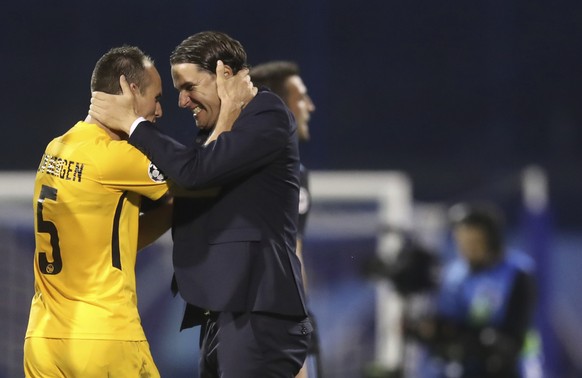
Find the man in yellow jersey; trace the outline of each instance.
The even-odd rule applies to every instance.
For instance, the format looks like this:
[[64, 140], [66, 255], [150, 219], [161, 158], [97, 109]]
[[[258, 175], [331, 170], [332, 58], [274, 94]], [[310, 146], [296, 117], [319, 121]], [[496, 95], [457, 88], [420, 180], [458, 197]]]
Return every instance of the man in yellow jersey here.
[[[26, 377], [159, 377], [141, 324], [136, 297], [135, 263], [137, 251], [155, 240], [169, 228], [171, 221], [171, 206], [169, 202], [139, 217], [141, 196], [157, 200], [166, 194], [168, 187], [164, 177], [144, 155], [126, 141], [127, 135], [109, 129], [89, 116], [49, 143], [41, 159], [37, 172], [34, 191], [35, 235], [36, 245], [34, 263], [35, 289], [24, 346], [24, 368]], [[151, 59], [136, 47], [126, 46], [112, 49], [100, 58], [95, 67], [91, 80], [91, 89], [120, 94], [119, 77], [125, 75], [134, 94], [136, 111], [152, 122], [163, 115], [159, 98], [162, 90], [160, 76]]]

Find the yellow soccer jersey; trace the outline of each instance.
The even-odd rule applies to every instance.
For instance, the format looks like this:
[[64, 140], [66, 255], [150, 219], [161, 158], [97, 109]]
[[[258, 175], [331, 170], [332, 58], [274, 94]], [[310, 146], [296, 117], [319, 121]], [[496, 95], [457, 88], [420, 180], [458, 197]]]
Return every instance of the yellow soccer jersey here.
[[42, 158], [36, 174], [33, 204], [35, 216], [35, 254], [34, 263], [35, 289], [26, 337], [132, 340], [145, 340], [137, 307], [135, 274], [140, 200], [141, 194], [155, 200], [161, 197], [168, 189], [165, 179], [143, 154], [125, 141], [112, 140], [104, 130], [94, 124], [79, 122], [66, 133], [50, 142]]

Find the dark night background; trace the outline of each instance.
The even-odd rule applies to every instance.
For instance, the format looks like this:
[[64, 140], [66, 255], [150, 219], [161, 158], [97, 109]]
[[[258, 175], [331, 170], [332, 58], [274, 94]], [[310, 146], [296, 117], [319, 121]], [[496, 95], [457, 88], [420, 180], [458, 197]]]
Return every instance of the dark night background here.
[[[582, 2], [578, 0], [552, 1], [510, 0], [467, 1], [317, 0], [111, 1], [32, 0], [3, 2], [0, 13], [0, 95], [3, 135], [0, 151], [0, 171], [34, 171], [47, 143], [86, 116], [90, 99], [90, 76], [97, 59], [110, 48], [124, 44], [137, 45], [154, 58], [164, 82], [163, 117], [158, 123], [167, 133], [186, 143], [192, 139], [195, 131], [191, 115], [177, 107], [177, 92], [172, 88], [168, 58], [175, 46], [188, 36], [203, 30], [221, 30], [240, 40], [247, 50], [251, 66], [272, 59], [297, 60], [317, 110], [311, 120], [312, 141], [301, 146], [302, 160], [311, 170], [399, 170], [410, 175], [416, 202], [450, 203], [466, 199], [488, 199], [500, 203], [511, 218], [519, 215], [521, 195], [520, 174], [530, 164], [541, 166], [549, 176], [550, 210], [559, 237], [548, 252], [552, 264], [541, 261], [542, 268], [551, 271], [552, 282], [543, 287], [548, 293], [541, 306], [552, 309], [552, 324], [563, 325], [561, 338], [573, 362], [579, 361], [582, 348], [579, 318], [582, 302], [575, 288], [580, 286], [582, 207]], [[329, 335], [338, 337], [362, 322], [362, 309], [349, 300], [374, 300], [373, 292], [359, 281], [358, 291], [345, 291], [351, 278], [339, 264], [354, 267], [354, 251], [342, 251], [346, 243], [332, 244], [327, 255], [315, 237], [306, 244], [319, 252], [310, 258], [319, 261], [321, 283], [326, 283], [318, 309], [329, 316]], [[168, 304], [167, 288], [150, 277], [171, 277], [170, 255], [148, 255], [139, 261], [152, 262], [142, 277], [159, 292], [139, 294], [142, 306], [151, 305], [143, 323], [151, 334], [152, 348], [168, 366], [181, 367], [191, 376], [191, 345], [195, 339], [189, 334], [179, 336], [187, 347], [161, 343], [156, 337], [175, 332], [181, 309]], [[2, 313], [13, 313], [22, 333], [33, 282], [28, 262], [16, 264], [2, 253], [12, 267], [29, 275], [26, 282], [14, 273], [3, 273], [10, 298]], [[21, 228], [5, 210], [10, 233], [3, 233], [2, 244], [9, 245], [8, 235], [15, 238], [13, 253], [17, 262], [31, 257], [31, 225]], [[21, 333], [11, 335], [17, 358], [7, 358], [20, 373]], [[352, 309], [355, 313], [343, 324], [332, 322]], [[340, 356], [337, 361], [354, 362], [352, 353]], [[330, 352], [339, 343], [329, 336]], [[335, 278], [327, 282], [326, 271]], [[337, 307], [327, 305], [335, 299]]]
[[416, 199], [453, 201], [472, 196], [510, 197], [522, 167], [534, 163], [546, 168], [550, 177], [550, 189], [558, 220], [566, 226], [577, 223], [582, 182], [578, 174], [582, 161], [582, 91], [582, 66], [581, 37], [582, 3], [573, 0], [552, 2], [494, 0], [483, 2], [453, 1], [347, 1], [343, 0], [279, 1], [139, 1], [52, 1], [8, 2], [3, 5], [0, 25], [2, 37], [2, 97], [4, 133], [0, 170], [33, 170], [46, 143], [85, 116], [89, 101], [89, 78], [95, 61], [110, 47], [128, 43], [139, 46], [156, 60], [164, 83], [164, 118], [161, 123], [168, 133], [186, 142], [192, 135], [192, 119], [176, 107], [177, 98], [170, 82], [168, 56], [172, 49], [189, 34], [208, 29], [225, 31], [241, 41], [248, 51], [250, 65], [271, 59], [291, 59], [299, 62], [317, 110], [312, 119], [312, 142], [302, 147], [302, 158], [311, 169], [345, 169], [404, 170], [412, 176]]

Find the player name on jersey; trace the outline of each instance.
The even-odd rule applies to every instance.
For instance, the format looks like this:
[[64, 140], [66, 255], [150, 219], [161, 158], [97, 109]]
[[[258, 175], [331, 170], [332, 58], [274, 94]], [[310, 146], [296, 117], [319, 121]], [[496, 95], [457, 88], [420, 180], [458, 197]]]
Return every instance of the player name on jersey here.
[[81, 182], [82, 175], [84, 164], [79, 162], [71, 161], [52, 155], [45, 153], [42, 158], [38, 170], [39, 173], [44, 173], [58, 177], [62, 179]]

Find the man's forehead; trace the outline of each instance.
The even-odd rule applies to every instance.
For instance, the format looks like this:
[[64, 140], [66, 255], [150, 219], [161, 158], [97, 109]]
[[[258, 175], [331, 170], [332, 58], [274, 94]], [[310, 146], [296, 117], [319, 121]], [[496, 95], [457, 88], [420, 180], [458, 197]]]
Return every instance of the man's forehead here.
[[184, 63], [182, 64], [172, 65], [171, 70], [172, 77], [181, 81], [194, 81], [198, 82], [206, 78], [213, 77], [210, 73], [205, 70], [199, 68], [197, 65], [193, 64]]
[[296, 89], [299, 93], [303, 93], [302, 94], [307, 92], [307, 89], [303, 81], [300, 76], [296, 75], [292, 75], [294, 76], [290, 76], [287, 80], [287, 89]]

